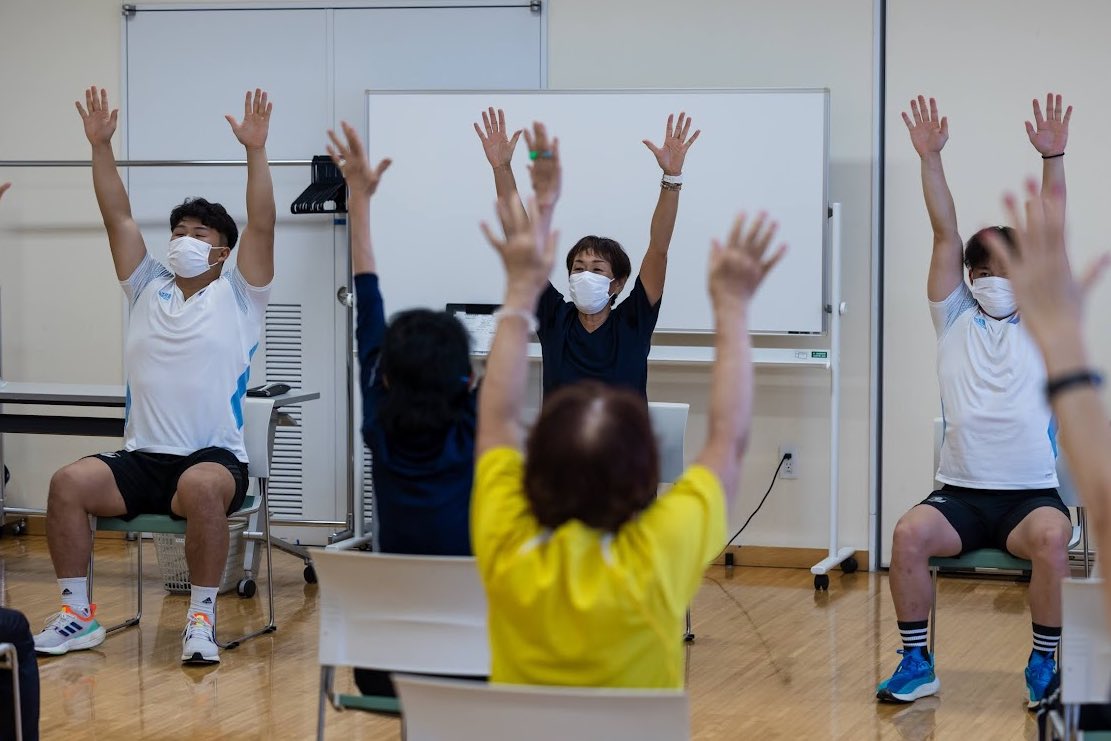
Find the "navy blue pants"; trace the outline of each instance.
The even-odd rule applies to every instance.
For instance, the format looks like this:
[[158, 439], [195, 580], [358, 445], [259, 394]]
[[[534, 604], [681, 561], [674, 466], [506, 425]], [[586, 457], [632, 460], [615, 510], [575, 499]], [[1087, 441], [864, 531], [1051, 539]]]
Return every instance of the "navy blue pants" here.
[[[39, 679], [32, 634], [26, 617], [16, 610], [0, 607], [0, 643], [12, 643], [16, 648], [19, 666], [20, 697], [23, 739], [27, 741], [37, 741], [39, 737]], [[3, 668], [0, 672], [0, 739], [15, 739], [14, 713], [12, 699], [12, 672]]]

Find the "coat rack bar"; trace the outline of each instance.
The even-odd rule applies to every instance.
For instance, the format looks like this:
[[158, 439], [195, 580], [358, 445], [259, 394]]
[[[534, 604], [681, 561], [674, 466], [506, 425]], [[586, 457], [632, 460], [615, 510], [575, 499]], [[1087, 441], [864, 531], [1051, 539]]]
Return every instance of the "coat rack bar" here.
[[[246, 160], [118, 160], [115, 164], [119, 167], [243, 167], [247, 165]], [[91, 167], [91, 161], [85, 160], [0, 160], [0, 168], [54, 168]], [[270, 160], [268, 164], [273, 167], [288, 166], [308, 166], [312, 164], [312, 159]]]

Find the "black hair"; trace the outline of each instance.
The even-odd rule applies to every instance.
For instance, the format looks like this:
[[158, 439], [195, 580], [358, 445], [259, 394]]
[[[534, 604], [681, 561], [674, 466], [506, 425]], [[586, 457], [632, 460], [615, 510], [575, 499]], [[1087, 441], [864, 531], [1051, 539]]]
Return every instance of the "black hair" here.
[[423, 309], [416, 309], [398, 313], [392, 319], [386, 331], [381, 350], [378, 372], [382, 374], [387, 388], [378, 412], [378, 422], [387, 438], [424, 439], [444, 435], [463, 413], [468, 396], [471, 371], [469, 336], [460, 322], [450, 314]]
[[235, 246], [238, 238], [238, 230], [235, 222], [221, 204], [210, 202], [200, 197], [186, 199], [183, 203], [173, 209], [170, 216], [170, 230], [174, 230], [185, 218], [192, 218], [198, 220], [205, 226], [215, 230], [224, 238], [225, 246], [232, 250]]
[[984, 266], [989, 262], [990, 254], [985, 237], [989, 234], [997, 234], [1009, 248], [1014, 249], [1015, 245], [1014, 231], [1012, 227], [1002, 226], [992, 226], [978, 231], [968, 240], [964, 253], [964, 264], [969, 270]]

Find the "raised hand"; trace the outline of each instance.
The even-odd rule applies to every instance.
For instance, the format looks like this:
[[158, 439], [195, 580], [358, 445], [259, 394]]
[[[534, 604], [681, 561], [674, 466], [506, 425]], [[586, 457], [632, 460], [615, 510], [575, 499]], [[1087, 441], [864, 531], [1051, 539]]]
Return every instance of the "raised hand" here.
[[535, 309], [535, 300], [546, 286], [554, 263], [558, 234], [543, 226], [544, 220], [540, 218], [539, 207], [535, 198], [530, 198], [528, 214], [517, 199], [502, 199], [497, 202], [497, 212], [505, 238], [499, 238], [485, 221], [480, 226], [487, 239], [499, 254], [506, 272], [507, 280], [507, 296], [518, 298], [531, 309]]
[[480, 139], [487, 158], [491, 166], [495, 168], [510, 166], [515, 147], [523, 130], [518, 130], [513, 133], [512, 138], [508, 138], [504, 110], [491, 108], [482, 113], [483, 128], [476, 122], [474, 128]]
[[910, 103], [913, 120], [904, 111], [901, 116], [908, 129], [913, 146], [920, 157], [940, 153], [948, 139], [949, 134], [947, 117], [939, 117], [936, 100], [930, 97], [928, 110], [925, 97], [920, 95], [916, 100], [912, 99]]
[[551, 208], [557, 203], [561, 190], [561, 168], [558, 138], [549, 139], [545, 125], [534, 121], [534, 130], [530, 133], [527, 128], [523, 131], [532, 161], [529, 171], [536, 200], [540, 208]]
[[680, 112], [677, 123], [673, 114], [669, 115], [666, 126], [664, 142], [658, 147], [649, 140], [641, 140], [652, 153], [665, 174], [675, 176], [681, 174], [687, 151], [700, 135], [701, 131], [697, 129], [693, 135], [688, 136], [692, 121], [684, 112]]
[[0, 200], [6, 191], [13, 185], [9, 182], [4, 183], [0, 184]]
[[353, 196], [367, 198], [375, 193], [382, 175], [393, 162], [389, 159], [384, 159], [375, 167], [370, 166], [362, 142], [355, 129], [344, 120], [341, 127], [346, 138], [346, 145], [331, 129], [327, 132], [332, 144], [327, 146], [327, 151], [333, 161], [339, 168]]
[[760, 213], [749, 226], [746, 217], [742, 212], [736, 219], [725, 243], [713, 240], [710, 261], [709, 292], [715, 308], [738, 309], [748, 304], [761, 282], [786, 252], [786, 245], [781, 243], [769, 257], [764, 257], [778, 229], [777, 223], [768, 221], [765, 213]]
[[86, 136], [92, 145], [104, 144], [109, 143], [116, 129], [118, 117], [118, 109], [109, 109], [107, 90], [92, 86], [85, 91], [86, 106], [82, 106], [79, 101], [75, 101], [75, 105], [82, 119]]
[[1081, 283], [1074, 278], [1067, 253], [1063, 219], [1064, 211], [1059, 202], [1062, 196], [1058, 191], [1040, 195], [1034, 182], [1028, 180], [1025, 207], [1021, 213], [1017, 199], [1011, 194], [1005, 195], [1004, 204], [1009, 223], [1014, 227], [1014, 248], [1009, 247], [995, 232], [986, 235], [988, 248], [1001, 264], [1013, 286], [1024, 323], [1039, 346], [1046, 352], [1052, 349], [1054, 339], [1065, 333], [1078, 329], [1082, 319], [1085, 293], [1098, 279], [1111, 262], [1105, 253], [1089, 268]]
[[1035, 122], [1026, 121], [1025, 126], [1030, 142], [1043, 157], [1055, 156], [1064, 153], [1067, 144], [1069, 123], [1073, 109], [1071, 105], [1063, 109], [1062, 98], [1060, 94], [1047, 93], [1045, 113], [1044, 117], [1038, 98], [1032, 101]]
[[268, 100], [268, 94], [257, 87], [253, 94], [249, 91], [246, 92], [243, 118], [240, 122], [230, 115], [225, 116], [237, 140], [247, 149], [259, 149], [264, 147], [267, 141], [270, 116], [273, 106]]

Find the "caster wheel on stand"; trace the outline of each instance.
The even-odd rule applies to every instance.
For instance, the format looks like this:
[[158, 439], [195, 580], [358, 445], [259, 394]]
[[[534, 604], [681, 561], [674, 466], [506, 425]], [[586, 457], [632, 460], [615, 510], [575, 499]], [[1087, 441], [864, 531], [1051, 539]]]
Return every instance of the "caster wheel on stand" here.
[[245, 578], [237, 582], [236, 591], [241, 598], [251, 598], [256, 594], [257, 588], [255, 581], [253, 579]]
[[814, 576], [814, 588], [819, 591], [827, 591], [829, 587], [829, 576], [826, 574], [820, 574]]
[[844, 574], [850, 574], [854, 573], [858, 570], [859, 566], [858, 562], [855, 557], [850, 556], [841, 563], [841, 569]]
[[304, 569], [303, 574], [306, 583], [311, 584], [317, 584], [317, 579], [314, 568], [311, 564], [307, 564]]

